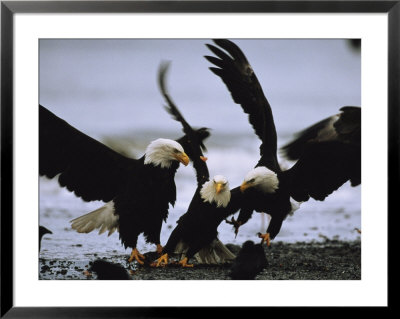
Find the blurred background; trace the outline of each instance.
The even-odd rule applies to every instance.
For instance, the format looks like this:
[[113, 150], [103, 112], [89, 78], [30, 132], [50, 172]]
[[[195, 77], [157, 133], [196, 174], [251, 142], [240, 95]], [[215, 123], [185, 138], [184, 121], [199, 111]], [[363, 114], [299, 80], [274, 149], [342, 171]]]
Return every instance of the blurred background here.
[[[102, 40], [41, 39], [39, 44], [40, 68], [39, 91], [40, 103], [54, 113], [85, 133], [129, 156], [141, 157], [148, 142], [160, 137], [176, 139], [182, 136], [181, 126], [163, 110], [163, 99], [157, 86], [157, 70], [162, 60], [172, 61], [166, 83], [172, 97], [191, 126], [212, 128], [211, 136], [206, 142], [210, 175], [223, 174], [228, 178], [232, 188], [238, 186], [247, 172], [254, 167], [259, 158], [259, 142], [240, 106], [233, 103], [230, 94], [221, 80], [208, 69], [211, 65], [202, 56], [212, 54], [204, 44], [213, 42], [208, 39], [152, 40], [142, 39]], [[320, 120], [336, 113], [344, 105], [361, 105], [361, 59], [359, 42], [342, 39], [232, 39], [245, 53], [257, 76], [271, 105], [278, 135], [278, 147], [282, 146], [292, 138], [295, 133]], [[117, 235], [79, 234], [71, 230], [69, 221], [102, 206], [102, 202], [86, 203], [59, 186], [56, 181], [40, 177], [40, 210], [39, 223], [52, 230], [54, 234], [45, 236], [42, 243], [42, 258], [82, 259], [94, 253], [102, 256], [127, 253], [120, 243]], [[301, 205], [294, 215], [288, 217], [275, 241], [320, 241], [326, 239], [357, 240], [361, 237], [355, 229], [361, 226], [361, 186], [353, 188], [346, 184], [322, 202], [311, 200]], [[165, 244], [177, 220], [186, 210], [196, 188], [195, 173], [192, 166], [181, 166], [176, 174], [177, 201], [162, 229], [161, 242]], [[234, 237], [231, 225], [224, 223], [219, 226], [220, 238], [223, 242], [240, 244], [249, 239], [256, 240], [255, 233], [266, 230], [269, 220], [267, 215], [254, 213], [252, 219], [240, 229], [238, 236]], [[154, 250], [154, 246], [146, 245], [141, 235], [137, 247], [144, 252]], [[283, 161], [282, 165], [289, 167], [294, 163]]]

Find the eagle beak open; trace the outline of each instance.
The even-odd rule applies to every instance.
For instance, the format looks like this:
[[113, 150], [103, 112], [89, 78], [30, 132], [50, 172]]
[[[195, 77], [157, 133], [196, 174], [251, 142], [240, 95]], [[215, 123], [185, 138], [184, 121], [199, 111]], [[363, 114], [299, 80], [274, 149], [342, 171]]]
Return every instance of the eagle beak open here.
[[217, 183], [215, 187], [216, 189], [216, 193], [219, 194], [223, 188], [223, 185], [221, 183]]
[[251, 184], [247, 182], [243, 182], [240, 187], [240, 191], [243, 193], [244, 191], [250, 187], [251, 187]]
[[177, 160], [186, 166], [189, 164], [189, 158], [187, 154], [183, 152], [179, 154], [178, 154], [175, 156]]

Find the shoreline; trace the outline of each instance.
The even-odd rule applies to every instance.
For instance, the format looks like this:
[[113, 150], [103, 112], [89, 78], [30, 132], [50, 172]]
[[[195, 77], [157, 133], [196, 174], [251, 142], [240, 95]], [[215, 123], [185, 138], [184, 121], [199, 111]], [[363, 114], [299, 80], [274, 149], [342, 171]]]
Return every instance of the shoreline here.
[[[322, 242], [302, 242], [290, 243], [278, 242], [272, 243], [270, 247], [264, 247], [268, 264], [260, 274], [256, 276], [255, 280], [361, 280], [361, 240], [351, 241], [326, 240]], [[104, 258], [104, 260], [122, 265], [133, 280], [229, 280], [230, 264], [218, 265], [199, 265], [193, 260], [194, 267], [182, 269], [180, 266], [172, 265], [165, 267], [155, 268], [147, 266], [141, 266], [135, 263], [127, 264], [128, 255], [117, 255], [111, 258]], [[92, 280], [97, 279], [96, 274], [86, 275], [91, 262], [101, 257], [97, 252], [92, 255], [85, 254], [86, 260], [75, 261], [56, 259], [50, 260], [39, 257], [39, 280]], [[237, 245], [225, 244], [235, 255], [241, 247]], [[155, 258], [153, 253], [144, 254], [149, 258]]]

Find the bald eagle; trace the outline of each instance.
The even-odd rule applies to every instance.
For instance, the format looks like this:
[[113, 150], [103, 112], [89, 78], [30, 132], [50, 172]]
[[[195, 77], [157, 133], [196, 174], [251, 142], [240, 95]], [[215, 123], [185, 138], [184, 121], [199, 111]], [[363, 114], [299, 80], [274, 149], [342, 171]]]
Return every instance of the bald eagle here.
[[[198, 138], [194, 135], [194, 131], [184, 118], [170, 97], [165, 86], [165, 76], [168, 69], [168, 64], [163, 64], [160, 69], [159, 76], [159, 81], [160, 89], [167, 103], [166, 109], [172, 115], [174, 119], [180, 122], [186, 135], [189, 136], [191, 153], [196, 154], [193, 158], [193, 165], [196, 171], [197, 184], [197, 188], [186, 213], [180, 217], [166, 244], [163, 249], [163, 254], [152, 266], [167, 266], [169, 255], [173, 253], [178, 245], [185, 245], [185, 257], [178, 263], [183, 267], [193, 267], [188, 262], [193, 256], [203, 248], [211, 244], [217, 237], [217, 229], [220, 223], [228, 216], [234, 213], [239, 209], [241, 194], [239, 188], [230, 191], [228, 181], [223, 175], [216, 175], [210, 181], [208, 168], [201, 150], [204, 146]], [[233, 259], [234, 255], [228, 250], [229, 249], [219, 246], [222, 259], [226, 256]]]
[[135, 259], [141, 264], [143, 257], [136, 249], [138, 235], [143, 233], [147, 242], [157, 244], [157, 250], [161, 251], [160, 236], [162, 221], [166, 219], [168, 215], [169, 204], [174, 205], [176, 198], [176, 189], [174, 178], [180, 162], [187, 166], [190, 160], [182, 145], [187, 145], [187, 136], [183, 137], [177, 141], [161, 138], [153, 141], [147, 146], [144, 156], [139, 159], [128, 158], [107, 147], [103, 144], [79, 131], [55, 115], [44, 107], [39, 105], [39, 174], [51, 178], [57, 177], [59, 184], [85, 201], [101, 200], [107, 203], [95, 211], [72, 220], [72, 228], [81, 233], [87, 233], [99, 228], [99, 235], [107, 230], [109, 235], [118, 230], [120, 239], [125, 248], [131, 247], [132, 251], [129, 262]]
[[250, 64], [239, 47], [231, 41], [219, 39], [213, 41], [219, 48], [210, 44], [206, 45], [216, 56], [206, 56], [207, 60], [217, 67], [210, 67], [211, 71], [222, 79], [230, 92], [235, 103], [240, 104], [244, 112], [248, 114], [250, 123], [261, 141], [260, 152], [261, 157], [255, 168], [246, 175], [240, 189], [245, 195], [239, 216], [237, 220], [232, 219], [237, 232], [238, 227], [246, 222], [252, 215], [253, 211], [266, 212], [272, 217], [266, 233], [258, 235], [268, 243], [279, 233], [283, 221], [294, 208], [290, 200], [291, 197], [297, 201], [306, 201], [311, 197], [317, 200], [322, 200], [349, 180], [354, 187], [361, 183], [361, 135], [360, 108], [350, 107], [342, 108], [341, 114], [322, 122], [300, 134], [299, 139], [282, 149], [292, 158], [298, 159], [296, 163], [288, 170], [282, 171], [277, 159], [277, 136], [271, 107]]

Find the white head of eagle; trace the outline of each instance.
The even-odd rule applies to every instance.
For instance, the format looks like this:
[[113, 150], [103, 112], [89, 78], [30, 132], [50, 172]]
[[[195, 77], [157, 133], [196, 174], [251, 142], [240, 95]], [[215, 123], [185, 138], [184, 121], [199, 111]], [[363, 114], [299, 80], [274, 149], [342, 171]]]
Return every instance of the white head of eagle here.
[[255, 168], [248, 173], [245, 178], [240, 188], [243, 193], [247, 188], [254, 187], [265, 193], [274, 193], [279, 187], [279, 181], [276, 173], [263, 166]]
[[227, 180], [223, 175], [217, 175], [212, 178], [214, 179], [204, 183], [200, 191], [200, 195], [204, 202], [215, 203], [219, 207], [226, 207], [230, 201], [231, 195], [229, 184]]
[[168, 139], [159, 138], [151, 142], [146, 149], [145, 154], [144, 164], [152, 164], [155, 166], [159, 166], [162, 168], [169, 168], [173, 161], [178, 161], [182, 163], [187, 166], [189, 162], [189, 158], [185, 152], [182, 146], [178, 142]]

